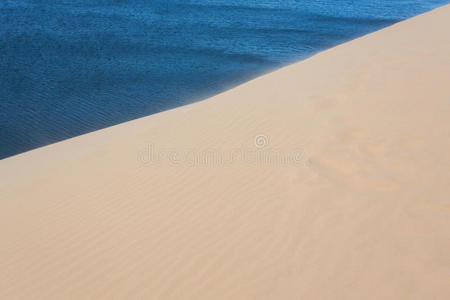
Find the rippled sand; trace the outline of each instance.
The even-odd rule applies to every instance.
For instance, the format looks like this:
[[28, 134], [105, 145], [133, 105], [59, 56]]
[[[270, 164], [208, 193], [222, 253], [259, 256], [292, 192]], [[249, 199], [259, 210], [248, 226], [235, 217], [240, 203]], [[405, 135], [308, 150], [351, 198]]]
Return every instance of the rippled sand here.
[[450, 299], [450, 138], [450, 59], [450, 5], [441, 8], [324, 52], [312, 58], [259, 78], [208, 100], [92, 133], [0, 161], [0, 299]]

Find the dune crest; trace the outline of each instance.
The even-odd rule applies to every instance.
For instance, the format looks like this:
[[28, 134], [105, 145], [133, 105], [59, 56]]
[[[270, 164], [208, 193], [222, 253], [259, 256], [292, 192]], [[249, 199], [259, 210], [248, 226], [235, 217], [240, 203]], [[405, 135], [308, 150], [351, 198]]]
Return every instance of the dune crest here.
[[450, 299], [450, 83], [450, 5], [443, 7], [326, 51], [204, 101], [74, 138], [0, 161], [0, 299]]

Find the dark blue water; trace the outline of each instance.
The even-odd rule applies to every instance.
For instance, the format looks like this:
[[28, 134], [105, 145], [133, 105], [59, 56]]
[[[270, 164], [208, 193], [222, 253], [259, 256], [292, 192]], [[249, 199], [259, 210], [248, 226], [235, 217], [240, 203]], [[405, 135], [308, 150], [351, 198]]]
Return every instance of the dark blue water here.
[[71, 137], [203, 99], [266, 72], [312, 55], [317, 52], [447, 3], [449, 0], [331, 0], [327, 1], [297, 0], [81, 0], [0, 0], [0, 159]]

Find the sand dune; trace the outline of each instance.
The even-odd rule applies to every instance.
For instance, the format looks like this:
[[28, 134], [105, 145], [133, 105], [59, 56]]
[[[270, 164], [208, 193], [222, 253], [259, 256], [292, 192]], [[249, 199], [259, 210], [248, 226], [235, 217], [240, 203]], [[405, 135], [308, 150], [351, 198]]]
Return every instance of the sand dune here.
[[68, 140], [0, 161], [0, 299], [450, 299], [450, 6], [446, 6], [321, 53], [309, 59], [274, 72], [207, 100]]

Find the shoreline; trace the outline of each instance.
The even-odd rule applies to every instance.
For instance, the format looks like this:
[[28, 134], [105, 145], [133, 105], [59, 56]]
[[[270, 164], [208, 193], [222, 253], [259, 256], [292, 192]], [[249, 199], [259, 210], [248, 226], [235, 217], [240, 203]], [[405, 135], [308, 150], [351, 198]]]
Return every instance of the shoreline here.
[[450, 187], [449, 99], [450, 4], [319, 53], [307, 59], [259, 77], [208, 99], [96, 131], [0, 160], [0, 232], [2, 236], [0, 260], [0, 298], [24, 299], [30, 296], [48, 299], [86, 298], [225, 299], [283, 299], [295, 298], [316, 299], [407, 298], [427, 299], [449, 297], [449, 257]]
[[[381, 0], [376, 6], [367, 0], [358, 3], [348, 2], [336, 8], [335, 2], [301, 3], [295, 1], [274, 3], [249, 1], [225, 6], [208, 5], [210, 1], [194, 4], [180, 4], [178, 0], [150, 5], [140, 0], [103, 5], [101, 1], [90, 4], [86, 2], [79, 4], [69, 3], [56, 7], [47, 3], [36, 4], [23, 0], [20, 5], [17, 1], [0, 6], [0, 20], [4, 20], [0, 36], [0, 47], [3, 51], [0, 63], [1, 108], [0, 115], [0, 160], [30, 150], [197, 101], [204, 100], [247, 81], [342, 43], [446, 4], [448, 0], [396, 1]], [[65, 23], [55, 22], [64, 16]], [[45, 9], [47, 18], [40, 16]], [[23, 24], [23, 17], [30, 21]]]

